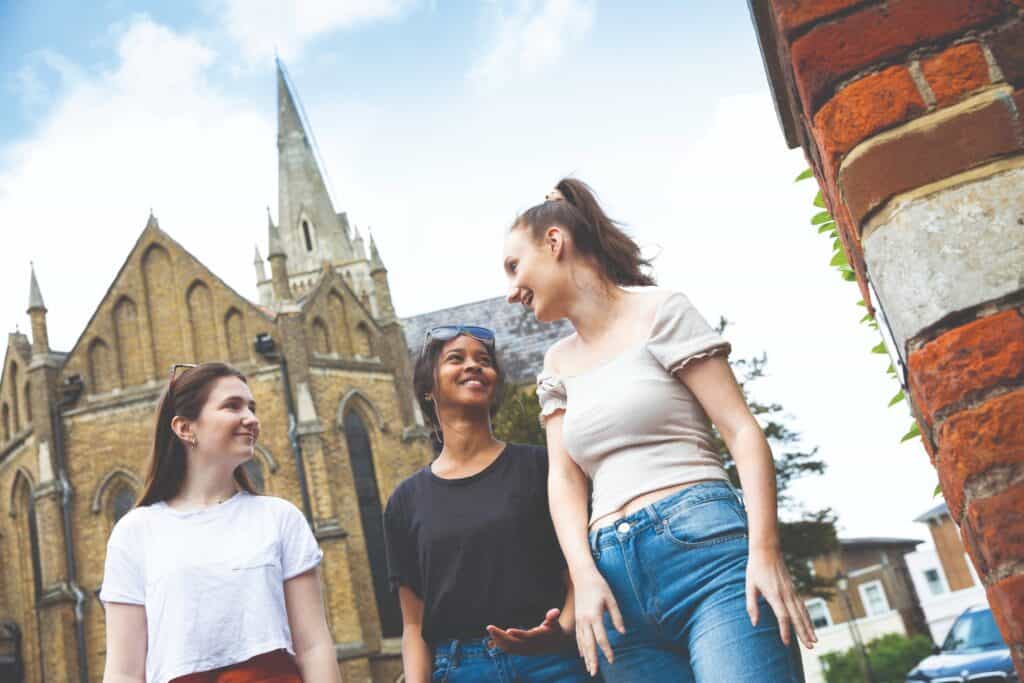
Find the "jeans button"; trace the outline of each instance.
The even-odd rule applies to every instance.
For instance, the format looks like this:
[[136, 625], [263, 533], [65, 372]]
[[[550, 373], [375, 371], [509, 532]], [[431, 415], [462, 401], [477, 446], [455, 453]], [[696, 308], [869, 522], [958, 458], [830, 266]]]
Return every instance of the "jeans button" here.
[[620, 534], [626, 534], [630, 530], [630, 526], [628, 522], [623, 522], [618, 525], [617, 530]]

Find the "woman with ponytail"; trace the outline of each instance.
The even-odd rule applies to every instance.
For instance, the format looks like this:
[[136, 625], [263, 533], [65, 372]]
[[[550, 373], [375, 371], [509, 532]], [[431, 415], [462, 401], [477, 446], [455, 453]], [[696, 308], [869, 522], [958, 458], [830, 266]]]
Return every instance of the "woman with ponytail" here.
[[333, 641], [326, 623], [317, 568], [323, 556], [305, 518], [294, 505], [282, 499], [256, 494], [241, 465], [252, 458], [261, 426], [245, 376], [224, 363], [204, 363], [175, 376], [176, 365], [157, 407], [154, 443], [143, 495], [137, 507], [117, 521], [108, 543], [101, 597], [106, 610], [106, 659], [103, 683], [337, 683], [341, 681]]
[[[602, 209], [588, 186], [575, 178], [562, 179], [544, 202], [519, 215], [506, 238], [504, 266], [510, 285], [509, 302], [524, 304], [543, 323], [568, 317], [576, 332], [548, 349], [538, 388], [549, 453], [548, 495], [553, 522], [575, 587], [575, 630], [578, 648], [592, 676], [600, 671], [607, 682], [716, 681], [797, 682], [799, 668], [789, 648], [793, 631], [808, 648], [816, 639], [806, 611], [796, 592], [780, 551], [774, 463], [768, 442], [748, 408], [726, 358], [731, 348], [681, 293], [657, 289], [636, 243]], [[743, 488], [743, 498], [731, 485], [712, 437], [713, 422], [734, 458]]]

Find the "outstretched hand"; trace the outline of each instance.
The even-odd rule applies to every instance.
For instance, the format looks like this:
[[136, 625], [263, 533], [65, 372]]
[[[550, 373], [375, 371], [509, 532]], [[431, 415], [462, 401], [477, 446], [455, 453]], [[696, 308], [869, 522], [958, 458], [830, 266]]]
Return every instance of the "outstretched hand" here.
[[566, 649], [572, 643], [570, 634], [564, 630], [558, 619], [561, 613], [559, 609], [553, 608], [547, 612], [544, 619], [540, 625], [526, 630], [517, 628], [503, 629], [493, 625], [487, 626], [487, 631], [491, 638], [498, 647], [509, 654], [524, 655], [535, 655], [551, 653]]

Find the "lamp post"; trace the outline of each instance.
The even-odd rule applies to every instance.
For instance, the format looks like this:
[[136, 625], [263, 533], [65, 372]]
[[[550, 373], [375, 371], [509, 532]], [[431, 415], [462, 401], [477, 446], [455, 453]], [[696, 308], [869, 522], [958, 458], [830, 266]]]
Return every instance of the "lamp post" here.
[[843, 598], [846, 607], [848, 618], [848, 626], [861, 662], [865, 683], [875, 683], [875, 678], [870, 665], [869, 659], [858, 628], [856, 624], [856, 618], [854, 614], [847, 590], [849, 586], [849, 581], [847, 576], [841, 571], [836, 574], [836, 584]]

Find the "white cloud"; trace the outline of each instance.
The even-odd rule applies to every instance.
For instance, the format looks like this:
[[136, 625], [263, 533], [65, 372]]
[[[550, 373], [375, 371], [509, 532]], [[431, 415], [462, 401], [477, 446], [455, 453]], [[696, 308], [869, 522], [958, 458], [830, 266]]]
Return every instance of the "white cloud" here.
[[224, 0], [215, 5], [228, 33], [239, 45], [242, 56], [251, 64], [265, 61], [274, 55], [275, 49], [284, 60], [297, 59], [310, 41], [323, 34], [379, 20], [393, 19], [401, 15], [411, 7], [415, 0], [304, 0], [300, 2], [285, 0]]
[[486, 53], [471, 70], [470, 80], [479, 87], [496, 88], [508, 80], [535, 74], [558, 61], [569, 46], [582, 40], [593, 25], [594, 9], [592, 0], [542, 0], [538, 2], [523, 0], [514, 12], [506, 15], [498, 6], [493, 40]]
[[[243, 101], [234, 101], [209, 83], [205, 75], [217, 56], [194, 37], [177, 33], [144, 17], [136, 17], [117, 34], [118, 63], [110, 72], [82, 74], [61, 95], [30, 136], [4, 149], [0, 169], [0, 221], [5, 227], [5, 253], [9, 255], [8, 267], [0, 270], [0, 291], [4, 292], [0, 317], [6, 329], [27, 325], [28, 261], [34, 259], [49, 313], [51, 344], [66, 351], [76, 340], [144, 225], [151, 207], [164, 229], [227, 281], [253, 297], [252, 244], [265, 230], [264, 206], [275, 200], [275, 150], [272, 117]], [[268, 96], [273, 86], [268, 74]]]

